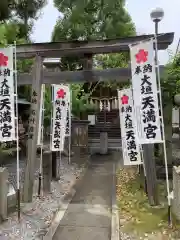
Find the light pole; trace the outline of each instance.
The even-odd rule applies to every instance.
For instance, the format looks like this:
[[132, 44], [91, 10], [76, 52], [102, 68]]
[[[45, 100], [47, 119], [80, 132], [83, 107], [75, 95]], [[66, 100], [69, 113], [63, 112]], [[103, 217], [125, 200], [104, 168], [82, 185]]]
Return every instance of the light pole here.
[[162, 127], [163, 145], [164, 152], [165, 166], [166, 178], [168, 203], [168, 224], [170, 225], [172, 224], [171, 213], [171, 207], [170, 192], [169, 184], [168, 167], [167, 162], [166, 143], [165, 137], [164, 126], [163, 112], [162, 103], [161, 91], [160, 80], [160, 74], [158, 60], [158, 48], [157, 44], [158, 32], [158, 26], [159, 22], [163, 19], [164, 15], [164, 12], [162, 8], [155, 8], [155, 9], [151, 11], [150, 16], [152, 20], [155, 24], [155, 57], [156, 73], [159, 90], [159, 98], [161, 115]]
[[[164, 12], [162, 8], [156, 8], [151, 11], [150, 16], [155, 25], [155, 33], [154, 31], [155, 37], [155, 59], [156, 71], [157, 81], [159, 77], [160, 80], [160, 75], [158, 69], [159, 71], [158, 66], [158, 48], [157, 43], [158, 29], [159, 23], [163, 18], [164, 16]], [[159, 144], [155, 144], [154, 148], [156, 152], [159, 152]], [[158, 94], [158, 99], [159, 97], [162, 98]], [[159, 102], [161, 102], [161, 99], [160, 100], [159, 98]], [[160, 88], [160, 84], [158, 87]], [[160, 114], [162, 114], [161, 112], [160, 110]]]
[[[151, 11], [150, 16], [155, 25], [155, 38], [157, 38], [158, 32], [158, 26], [159, 22], [163, 19], [164, 15], [164, 12], [162, 8], [155, 8], [155, 9]], [[158, 64], [158, 55], [156, 50], [155, 53], [155, 63]]]
[[150, 14], [150, 16], [152, 20], [155, 24], [155, 33], [157, 36], [158, 32], [158, 23], [162, 20], [164, 16], [164, 12], [162, 8], [156, 8], [152, 10]]

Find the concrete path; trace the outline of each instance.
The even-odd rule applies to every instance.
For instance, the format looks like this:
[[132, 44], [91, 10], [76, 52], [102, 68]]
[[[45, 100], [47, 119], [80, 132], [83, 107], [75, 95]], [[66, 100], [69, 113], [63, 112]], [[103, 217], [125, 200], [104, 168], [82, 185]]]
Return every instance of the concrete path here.
[[[113, 165], [114, 163], [111, 156], [101, 157], [103, 156], [96, 156], [94, 161], [92, 161], [83, 179], [77, 189], [76, 193], [68, 207], [66, 212], [59, 225], [53, 238], [53, 240], [111, 240], [111, 218], [112, 196], [113, 174]], [[111, 161], [107, 160], [111, 158]]]

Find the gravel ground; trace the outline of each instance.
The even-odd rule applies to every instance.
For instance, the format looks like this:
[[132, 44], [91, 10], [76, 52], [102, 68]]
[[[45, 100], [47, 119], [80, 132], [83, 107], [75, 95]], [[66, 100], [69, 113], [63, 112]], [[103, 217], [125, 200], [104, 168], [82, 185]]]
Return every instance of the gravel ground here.
[[[16, 167], [17, 166], [16, 163], [16, 158], [11, 158], [13, 159], [8, 159], [8, 163], [4, 164], [1, 164], [1, 167], [6, 167], [8, 170], [9, 175], [9, 179], [8, 179], [9, 181], [14, 187], [16, 190], [16, 183], [17, 185], [16, 176], [17, 176], [16, 171], [17, 170]], [[20, 179], [20, 183], [22, 187], [24, 180], [25, 159], [24, 156], [23, 158], [20, 158], [19, 163]], [[35, 177], [37, 180], [39, 169], [39, 158], [36, 159], [38, 160], [34, 163], [36, 164], [35, 169]]]
[[[55, 212], [59, 209], [64, 196], [70, 189], [71, 185], [80, 174], [83, 170], [83, 167], [78, 166], [75, 164], [68, 165], [67, 161], [64, 157], [61, 162], [60, 173], [61, 179], [57, 182], [52, 182], [52, 193], [39, 199], [37, 197], [37, 179], [35, 182], [33, 201], [32, 203], [24, 204], [21, 205], [21, 221], [19, 224], [17, 217], [17, 213], [14, 213], [9, 216], [7, 220], [0, 225], [0, 240], [12, 240], [10, 239], [17, 240], [38, 240], [42, 239], [42, 236], [46, 233], [51, 222]], [[16, 184], [16, 162], [12, 162], [6, 165], [10, 173], [9, 181], [15, 186]], [[22, 159], [20, 162], [21, 174], [21, 179], [23, 182], [23, 175], [25, 163]], [[35, 175], [37, 176], [38, 171], [38, 167]]]

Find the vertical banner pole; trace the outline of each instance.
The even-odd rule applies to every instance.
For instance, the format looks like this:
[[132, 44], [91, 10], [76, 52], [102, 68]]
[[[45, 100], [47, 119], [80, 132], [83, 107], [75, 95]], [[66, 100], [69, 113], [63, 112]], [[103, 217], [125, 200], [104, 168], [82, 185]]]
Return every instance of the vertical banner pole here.
[[[51, 120], [50, 135], [50, 149], [52, 149], [52, 140], [53, 126], [53, 108], [52, 106], [51, 113]], [[54, 101], [54, 85], [51, 85], [51, 101], [53, 107]]]
[[39, 172], [39, 176], [38, 193], [38, 194], [39, 199], [41, 195], [42, 183], [42, 174], [43, 170], [42, 169], [43, 153], [43, 149], [44, 135], [44, 129], [43, 125], [44, 121], [44, 99], [45, 89], [45, 85], [43, 84], [41, 88], [41, 108], [40, 106], [41, 115], [40, 113], [41, 117], [39, 126], [40, 130], [40, 159]]
[[69, 110], [69, 136], [68, 147], [69, 145], [68, 154], [69, 152], [68, 156], [69, 158], [68, 159], [68, 163], [71, 164], [71, 113], [72, 105], [71, 107], [72, 101], [72, 92], [70, 88], [70, 84], [69, 86], [70, 95]]
[[20, 181], [19, 164], [19, 134], [18, 117], [18, 98], [17, 81], [17, 64], [16, 47], [16, 41], [14, 44], [14, 60], [15, 76], [14, 74], [15, 78], [15, 91], [16, 107], [16, 144], [17, 152], [16, 150], [17, 156], [16, 155], [17, 159], [17, 196], [18, 212], [18, 220], [20, 221], [21, 210], [20, 205], [21, 200], [20, 193]]
[[147, 179], [145, 166], [144, 159], [144, 151], [142, 147], [142, 145], [140, 146], [141, 150], [141, 154], [143, 166], [144, 176], [144, 190], [146, 194], [147, 195], [148, 195], [147, 186]]
[[159, 92], [159, 96], [160, 106], [161, 114], [162, 132], [163, 144], [164, 158], [165, 164], [166, 182], [167, 189], [168, 207], [168, 224], [170, 225], [172, 224], [171, 213], [171, 208], [170, 191], [169, 182], [168, 167], [167, 160], [166, 143], [165, 137], [164, 124], [163, 110], [162, 103], [161, 87], [160, 78], [160, 72], [158, 60], [158, 51], [157, 40], [157, 36], [155, 33], [155, 47], [156, 63], [157, 73], [157, 77]]
[[63, 165], [62, 164], [62, 151], [59, 152], [59, 154], [60, 166], [59, 165], [58, 163], [58, 167], [60, 167]]
[[[139, 144], [140, 153], [143, 167], [144, 177], [144, 190], [147, 195], [147, 182], [146, 173], [144, 159], [143, 149], [141, 144]], [[134, 105], [134, 98], [133, 89], [131, 89], [132, 94], [133, 98], [132, 103], [133, 101], [133, 108], [135, 120], [134, 120], [136, 127], [137, 130], [138, 121], [137, 120], [137, 112]], [[142, 170], [140, 163], [138, 166], [139, 173], [141, 176], [141, 168]], [[141, 188], [141, 183], [140, 186]]]

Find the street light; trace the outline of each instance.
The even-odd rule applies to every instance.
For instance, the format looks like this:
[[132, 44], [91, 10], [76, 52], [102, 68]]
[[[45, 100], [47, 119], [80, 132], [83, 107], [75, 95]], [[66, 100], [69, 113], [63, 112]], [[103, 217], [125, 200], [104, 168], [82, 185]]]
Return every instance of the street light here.
[[[150, 16], [152, 20], [155, 24], [155, 58], [156, 70], [158, 82], [159, 88], [159, 93], [161, 109], [161, 115], [162, 113], [162, 103], [161, 96], [160, 75], [158, 63], [158, 48], [157, 43], [158, 27], [158, 23], [162, 20], [164, 16], [164, 12], [162, 8], [155, 8], [155, 9], [151, 11]], [[171, 215], [171, 208], [170, 195], [169, 184], [168, 169], [167, 160], [166, 151], [166, 147], [164, 129], [163, 130], [163, 134], [164, 144], [163, 142], [164, 152], [165, 163], [166, 179], [167, 186], [168, 198], [168, 223], [170, 226], [172, 222]], [[162, 125], [164, 125], [164, 121], [162, 116]], [[177, 96], [176, 99], [177, 101]]]
[[150, 14], [150, 16], [152, 20], [155, 24], [155, 33], [157, 36], [158, 32], [158, 23], [162, 20], [164, 16], [164, 12], [162, 8], [156, 8], [152, 10]]
[[[152, 10], [150, 14], [150, 16], [152, 20], [155, 24], [155, 35], [156, 45], [157, 43], [158, 27], [158, 23], [162, 20], [164, 16], [164, 12], [162, 8], [156, 8]], [[158, 56], [157, 47], [155, 50], [155, 62], [157, 66], [158, 64]]]

